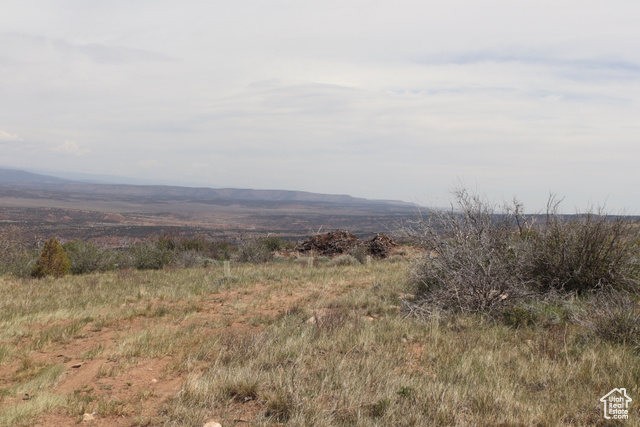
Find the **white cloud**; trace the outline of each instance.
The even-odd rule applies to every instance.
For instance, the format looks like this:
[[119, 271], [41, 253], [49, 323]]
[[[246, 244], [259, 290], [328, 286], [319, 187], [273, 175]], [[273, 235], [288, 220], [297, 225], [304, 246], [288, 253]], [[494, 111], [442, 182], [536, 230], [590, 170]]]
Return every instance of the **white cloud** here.
[[16, 134], [12, 134], [6, 131], [0, 129], [0, 141], [19, 141], [23, 139]]
[[78, 143], [72, 140], [67, 140], [62, 144], [53, 148], [53, 150], [57, 152], [75, 155], [82, 155], [86, 154], [91, 151], [87, 149], [81, 149]]
[[[640, 1], [622, 0], [586, 4], [579, 0], [516, 2], [508, 0], [429, 2], [402, 0], [396, 2], [348, 1], [239, 0], [235, 2], [185, 2], [138, 0], [100, 3], [77, 0], [36, 0], [8, 5], [0, 20], [0, 118], [29, 139], [12, 147], [14, 163], [49, 163], [45, 141], [66, 141], [54, 148], [61, 167], [71, 171], [107, 173], [116, 169], [158, 179], [188, 177], [190, 181], [235, 186], [288, 187], [361, 196], [413, 200], [427, 192], [445, 192], [459, 176], [489, 192], [543, 194], [552, 189], [581, 196], [592, 191], [611, 192], [609, 199], [640, 208], [627, 184], [639, 181], [636, 119], [640, 116]], [[19, 141], [17, 134], [0, 130], [0, 141]], [[90, 151], [74, 140], [92, 142]]]

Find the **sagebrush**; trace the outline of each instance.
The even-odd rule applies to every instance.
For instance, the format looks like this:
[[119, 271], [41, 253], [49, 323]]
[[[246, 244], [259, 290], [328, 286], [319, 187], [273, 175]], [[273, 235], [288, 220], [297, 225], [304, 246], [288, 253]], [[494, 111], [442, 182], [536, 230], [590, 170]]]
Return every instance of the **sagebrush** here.
[[522, 299], [545, 298], [551, 295], [581, 294], [607, 288], [628, 290], [637, 288], [639, 251], [637, 236], [638, 225], [626, 217], [608, 215], [602, 210], [568, 216], [558, 214], [558, 200], [551, 196], [545, 214], [525, 215], [523, 205], [515, 199], [510, 203], [497, 205], [478, 195], [459, 188], [454, 193], [455, 202], [449, 210], [430, 210], [408, 225], [405, 230], [412, 239], [429, 253], [415, 265], [413, 279], [417, 305], [413, 308], [427, 314], [434, 311], [502, 313], [507, 306], [517, 305]]

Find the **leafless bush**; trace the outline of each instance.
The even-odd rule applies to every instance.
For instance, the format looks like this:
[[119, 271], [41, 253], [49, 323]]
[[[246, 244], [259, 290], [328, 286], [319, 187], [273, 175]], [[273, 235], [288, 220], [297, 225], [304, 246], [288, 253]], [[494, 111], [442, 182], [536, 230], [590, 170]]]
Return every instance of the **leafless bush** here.
[[238, 262], [260, 263], [264, 263], [272, 260], [274, 255], [270, 248], [268, 243], [263, 240], [254, 238], [245, 238], [240, 242], [237, 258]]
[[34, 264], [37, 258], [37, 254], [33, 253], [26, 248], [21, 237], [20, 229], [15, 226], [10, 226], [5, 228], [0, 229], [0, 273], [10, 273], [19, 276], [25, 276], [29, 275]]
[[450, 210], [431, 210], [425, 215], [420, 216], [406, 231], [412, 238], [429, 251], [429, 255], [416, 264], [413, 273], [416, 299], [423, 305], [437, 310], [471, 312], [495, 309], [530, 294], [522, 263], [523, 250], [527, 242], [526, 235], [529, 225], [521, 212], [521, 204], [516, 201], [503, 212], [497, 212], [497, 207], [480, 196], [462, 189], [454, 191], [455, 203]]
[[549, 200], [546, 215], [524, 216], [522, 204], [515, 199], [509, 204], [499, 206], [463, 189], [454, 191], [455, 202], [449, 210], [430, 210], [404, 229], [411, 238], [428, 251], [428, 255], [417, 263], [413, 271], [414, 293], [422, 314], [434, 311], [475, 312], [479, 311], [497, 313], [527, 297], [584, 293], [608, 287], [620, 290], [637, 288], [639, 256], [636, 225], [626, 218], [608, 216], [601, 210], [580, 215], [564, 216], [557, 213], [559, 201], [552, 196]]
[[13, 226], [9, 226], [0, 230], [0, 259], [3, 259], [8, 256], [14, 251], [22, 249], [23, 245], [20, 238], [20, 231], [17, 227]]

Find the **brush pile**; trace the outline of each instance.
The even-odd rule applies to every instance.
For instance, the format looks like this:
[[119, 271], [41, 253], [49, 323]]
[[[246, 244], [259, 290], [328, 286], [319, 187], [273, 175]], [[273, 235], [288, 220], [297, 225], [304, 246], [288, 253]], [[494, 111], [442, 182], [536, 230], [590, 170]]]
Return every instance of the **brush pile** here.
[[301, 252], [313, 252], [318, 255], [325, 256], [332, 256], [349, 253], [359, 247], [364, 247], [368, 254], [380, 258], [384, 258], [388, 256], [393, 247], [398, 246], [391, 237], [383, 234], [377, 234], [370, 240], [364, 241], [349, 232], [337, 230], [332, 232], [313, 236], [296, 246], [295, 250]]
[[369, 254], [375, 257], [381, 258], [385, 258], [390, 255], [390, 253], [394, 247], [398, 246], [396, 242], [389, 236], [384, 234], [377, 234], [370, 240], [364, 242], [364, 246], [366, 247]]

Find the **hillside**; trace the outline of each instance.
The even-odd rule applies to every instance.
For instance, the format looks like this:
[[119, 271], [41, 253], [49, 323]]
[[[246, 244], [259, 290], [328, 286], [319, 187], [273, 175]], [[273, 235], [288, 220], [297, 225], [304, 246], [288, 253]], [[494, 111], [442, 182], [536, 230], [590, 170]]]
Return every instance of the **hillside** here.
[[293, 238], [307, 235], [311, 230], [326, 229], [346, 229], [360, 235], [383, 231], [390, 232], [402, 218], [413, 215], [415, 205], [401, 201], [371, 200], [344, 195], [335, 195], [285, 190], [223, 189], [152, 185], [107, 184], [69, 180], [17, 170], [0, 169], [0, 224], [16, 224], [43, 238], [53, 235], [66, 239], [80, 238], [114, 244], [124, 238], [142, 238], [156, 234], [170, 232], [207, 234], [218, 237], [226, 237], [240, 233], [275, 233]]

